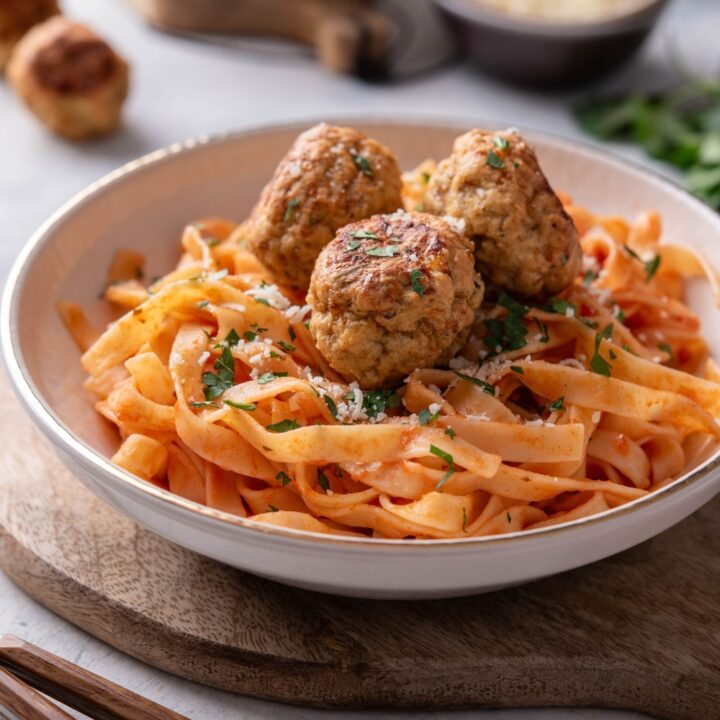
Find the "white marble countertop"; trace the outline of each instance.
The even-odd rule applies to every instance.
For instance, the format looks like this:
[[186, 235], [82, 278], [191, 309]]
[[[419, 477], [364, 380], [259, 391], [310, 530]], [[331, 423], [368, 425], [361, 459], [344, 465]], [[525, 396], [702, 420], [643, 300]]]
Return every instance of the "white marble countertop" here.
[[[520, 92], [481, 75], [465, 65], [450, 66], [403, 84], [377, 86], [330, 74], [308, 58], [253, 53], [200, 44], [149, 30], [120, 0], [64, 0], [66, 12], [93, 25], [114, 42], [133, 64], [132, 90], [122, 131], [111, 138], [86, 144], [70, 144], [54, 138], [29, 117], [4, 84], [0, 82], [0, 281], [4, 281], [11, 263], [25, 240], [49, 214], [91, 181], [138, 155], [188, 137], [273, 122], [308, 119], [341, 114], [475, 118], [527, 125], [573, 137], [581, 137], [568, 109], [579, 93], [535, 94]], [[86, 635], [31, 600], [0, 574], [0, 633], [12, 632], [198, 720], [233, 718], [296, 720], [323, 716], [331, 719], [369, 717], [368, 713], [321, 713], [238, 697], [194, 685], [144, 666]], [[605, 91], [616, 88], [661, 86], [668, 76], [668, 53], [675, 46], [689, 66], [708, 73], [720, 68], [720, 46], [716, 39], [720, 10], [717, 0], [674, 0], [662, 23], [631, 68], [594, 89]], [[521, 710], [371, 715], [374, 720], [410, 718], [524, 720], [628, 720], [642, 716], [598, 710]], [[616, 147], [617, 151], [644, 162], [642, 154], [630, 148]]]

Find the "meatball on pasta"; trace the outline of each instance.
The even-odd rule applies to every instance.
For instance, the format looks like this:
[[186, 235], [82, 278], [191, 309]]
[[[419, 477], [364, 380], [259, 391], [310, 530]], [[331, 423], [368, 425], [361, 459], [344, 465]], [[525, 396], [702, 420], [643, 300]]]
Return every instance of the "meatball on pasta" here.
[[347, 224], [380, 213], [391, 212], [400, 207], [401, 174], [395, 158], [387, 148], [354, 129], [320, 124], [301, 134], [289, 152], [278, 166], [273, 177], [263, 192], [242, 232], [248, 246], [272, 274], [280, 285], [300, 291], [307, 290], [314, 265], [321, 250], [331, 241], [337, 230]]
[[538, 299], [558, 292], [570, 285], [580, 270], [582, 257], [576, 228], [540, 168], [534, 151], [517, 133], [510, 131], [496, 133], [475, 129], [456, 139], [451, 156], [441, 162], [430, 179], [425, 200], [425, 210], [440, 215], [447, 215], [464, 220], [466, 234], [473, 241], [478, 268], [489, 286], [531, 299]]
[[51, 130], [64, 137], [78, 139], [105, 134], [115, 130], [119, 122], [122, 105], [128, 92], [129, 76], [128, 65], [106, 42], [87, 27], [59, 16], [36, 26], [22, 39], [13, 53], [8, 69], [8, 77], [11, 84], [30, 110]]
[[318, 348], [331, 366], [346, 379], [355, 380], [364, 388], [386, 387], [398, 382], [417, 368], [430, 367], [442, 359], [449, 359], [465, 341], [483, 296], [482, 279], [475, 273], [471, 244], [445, 220], [431, 215], [398, 211], [391, 215], [380, 215], [342, 228], [320, 255], [312, 275], [308, 300], [313, 310], [310, 329]]

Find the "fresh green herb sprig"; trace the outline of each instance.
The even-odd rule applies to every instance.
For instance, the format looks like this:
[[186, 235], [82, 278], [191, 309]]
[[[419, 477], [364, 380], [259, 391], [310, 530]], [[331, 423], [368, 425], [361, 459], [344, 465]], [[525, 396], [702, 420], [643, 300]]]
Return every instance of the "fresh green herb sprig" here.
[[641, 145], [650, 156], [674, 165], [683, 171], [688, 189], [715, 209], [720, 211], [720, 78], [700, 78], [690, 77], [671, 88], [657, 93], [635, 93], [591, 100], [576, 108], [577, 121], [585, 131], [599, 139], [631, 141]]

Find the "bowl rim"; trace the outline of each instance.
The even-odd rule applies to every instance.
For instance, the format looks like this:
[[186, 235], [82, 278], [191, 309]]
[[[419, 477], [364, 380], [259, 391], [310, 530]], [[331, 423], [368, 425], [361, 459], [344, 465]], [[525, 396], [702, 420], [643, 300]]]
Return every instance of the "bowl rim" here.
[[[639, 511], [707, 478], [720, 468], [720, 450], [701, 463], [698, 467], [650, 494], [598, 514], [533, 530], [523, 530], [498, 536], [434, 539], [398, 539], [345, 536], [282, 527], [255, 521], [185, 499], [122, 469], [77, 436], [44, 401], [42, 394], [30, 377], [19, 349], [17, 301], [34, 258], [50, 240], [56, 227], [106, 190], [146, 168], [170, 162], [178, 155], [188, 155], [208, 147], [263, 135], [270, 132], [302, 132], [311, 124], [326, 122], [349, 125], [378, 125], [464, 131], [473, 127], [496, 129], [507, 127], [506, 123], [469, 117], [388, 117], [382, 114], [346, 115], [328, 114], [324, 119], [302, 118], [288, 122], [264, 123], [243, 129], [201, 136], [174, 143], [130, 161], [93, 182], [60, 207], [31, 235], [14, 262], [3, 290], [0, 311], [0, 337], [3, 357], [12, 387], [35, 423], [61, 452], [90, 468], [105, 482], [109, 476], [124, 491], [134, 491], [154, 502], [159, 499], [165, 511], [175, 509], [233, 532], [257, 532], [302, 544], [310, 540], [314, 544], [377, 548], [382, 546], [420, 549], [483, 546], [506, 546], [576, 531], [585, 527], [613, 521], [635, 511]], [[720, 216], [674, 181], [661, 176], [647, 167], [593, 144], [522, 126], [520, 131], [533, 142], [537, 140], [637, 174], [645, 181], [678, 195], [692, 208], [703, 215], [720, 230]]]
[[522, 17], [474, 0], [434, 0], [444, 11], [474, 26], [487, 25], [501, 30], [550, 39], [592, 38], [609, 36], [647, 29], [654, 24], [669, 0], [646, 0], [641, 6], [617, 16], [612, 16], [605, 19], [563, 22]]

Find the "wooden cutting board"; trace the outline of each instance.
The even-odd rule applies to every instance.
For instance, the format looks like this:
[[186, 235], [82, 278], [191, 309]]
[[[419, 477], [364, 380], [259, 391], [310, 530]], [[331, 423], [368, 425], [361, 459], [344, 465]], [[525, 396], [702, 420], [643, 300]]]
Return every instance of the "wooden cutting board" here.
[[23, 589], [51, 610], [115, 647], [154, 666], [204, 684], [252, 696], [320, 708], [414, 708], [560, 706], [599, 706], [639, 710], [666, 720], [710, 720], [720, 717], [720, 497], [672, 530], [636, 548], [592, 566], [510, 590], [458, 600], [394, 602], [338, 598], [290, 588], [244, 574], [169, 543], [108, 508], [67, 472], [24, 414], [0, 376], [0, 567]]

